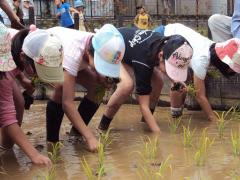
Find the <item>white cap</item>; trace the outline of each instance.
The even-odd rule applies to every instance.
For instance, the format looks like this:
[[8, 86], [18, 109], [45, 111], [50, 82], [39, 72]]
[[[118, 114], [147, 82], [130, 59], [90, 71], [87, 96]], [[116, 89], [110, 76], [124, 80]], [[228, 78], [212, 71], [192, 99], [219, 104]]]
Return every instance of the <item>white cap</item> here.
[[22, 49], [23, 51], [26, 55], [34, 60], [35, 67], [38, 75], [41, 80], [45, 82], [56, 83], [63, 82], [63, 69], [62, 65], [63, 57], [63, 49], [62, 44], [59, 38], [55, 35], [50, 33], [46, 30], [40, 30], [38, 29], [28, 34], [23, 43]]
[[123, 38], [119, 31], [112, 25], [110, 24], [105, 24], [101, 29], [97, 30], [97, 31], [92, 40], [92, 43], [95, 50], [94, 57], [94, 62], [96, 70], [101, 74], [105, 76], [111, 77], [118, 78], [120, 74], [120, 63], [124, 55], [125, 51], [125, 43]]

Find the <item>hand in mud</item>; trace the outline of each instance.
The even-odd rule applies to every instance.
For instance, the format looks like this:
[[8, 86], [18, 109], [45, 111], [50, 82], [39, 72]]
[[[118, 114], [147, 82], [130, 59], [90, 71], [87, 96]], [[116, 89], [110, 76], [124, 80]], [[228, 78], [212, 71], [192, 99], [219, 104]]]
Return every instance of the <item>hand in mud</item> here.
[[47, 157], [39, 153], [38, 155], [33, 157], [32, 160], [33, 163], [37, 165], [40, 165], [51, 166], [52, 164], [51, 160]]
[[95, 137], [93, 138], [87, 139], [87, 142], [88, 150], [92, 152], [96, 152], [97, 150], [98, 145], [99, 143]]

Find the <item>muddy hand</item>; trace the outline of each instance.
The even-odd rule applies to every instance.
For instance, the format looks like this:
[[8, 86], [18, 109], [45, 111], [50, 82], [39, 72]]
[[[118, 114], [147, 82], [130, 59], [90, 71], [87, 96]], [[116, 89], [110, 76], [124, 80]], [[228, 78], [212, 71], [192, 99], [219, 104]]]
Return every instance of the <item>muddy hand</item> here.
[[47, 157], [41, 154], [38, 155], [33, 158], [32, 157], [32, 162], [37, 165], [40, 165], [51, 166], [52, 164], [51, 160]]
[[98, 145], [99, 143], [95, 137], [93, 138], [87, 139], [87, 142], [88, 150], [92, 152], [96, 152], [97, 150]]

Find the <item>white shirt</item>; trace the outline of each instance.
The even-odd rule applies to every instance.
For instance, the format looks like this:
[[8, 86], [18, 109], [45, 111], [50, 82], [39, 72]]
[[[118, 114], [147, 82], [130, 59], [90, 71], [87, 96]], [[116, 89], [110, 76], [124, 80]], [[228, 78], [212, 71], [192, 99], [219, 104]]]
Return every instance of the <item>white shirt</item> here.
[[86, 68], [88, 65], [83, 59], [82, 60], [85, 49], [85, 48], [90, 37], [94, 35], [93, 33], [80, 31], [72, 29], [61, 27], [54, 27], [47, 30], [59, 37], [63, 45], [64, 60], [63, 61], [63, 68], [72, 75], [76, 77], [79, 71]]
[[[5, 12], [0, 8], [0, 14], [2, 17], [4, 22], [4, 26], [5, 25], [9, 27], [11, 26], [11, 22], [9, 18]], [[13, 9], [14, 8], [13, 3], [13, 1], [11, 0], [7, 0], [8, 3], [11, 9]]]
[[[23, 0], [22, 3], [23, 19], [29, 19], [29, 8], [24, 7], [24, 1], [26, 0]], [[29, 1], [29, 5], [34, 6], [33, 0], [27, 0]]]
[[167, 36], [174, 35], [178, 34], [184, 37], [189, 42], [193, 49], [193, 55], [192, 59], [190, 63], [190, 67], [191, 67], [195, 75], [202, 80], [204, 80], [206, 76], [207, 72], [210, 62], [210, 56], [209, 49], [212, 43], [214, 43], [214, 42], [203, 36], [190, 28], [178, 23], [174, 24], [170, 24], [165, 26], [165, 28], [164, 35]]

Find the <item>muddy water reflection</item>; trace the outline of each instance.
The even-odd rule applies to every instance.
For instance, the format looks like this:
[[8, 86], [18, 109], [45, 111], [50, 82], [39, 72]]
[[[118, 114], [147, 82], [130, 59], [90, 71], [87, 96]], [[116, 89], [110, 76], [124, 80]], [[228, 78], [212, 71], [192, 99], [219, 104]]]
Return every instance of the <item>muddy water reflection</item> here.
[[[167, 108], [157, 108], [155, 114], [162, 131], [159, 141], [158, 153], [157, 157], [160, 162], [166, 158], [170, 154], [174, 155], [170, 162], [172, 169], [172, 173], [167, 170], [164, 179], [178, 180], [183, 179], [187, 179], [196, 180], [201, 179], [212, 180], [233, 179], [234, 174], [240, 173], [240, 159], [233, 157], [231, 148], [230, 135], [231, 129], [238, 130], [240, 121], [233, 121], [228, 123], [224, 133], [226, 137], [222, 140], [219, 139], [216, 124], [207, 122], [200, 112], [185, 112], [182, 124], [187, 125], [190, 117], [192, 116], [191, 129], [196, 128], [196, 133], [194, 139], [194, 144], [204, 128], [208, 127], [208, 136], [216, 139], [209, 151], [208, 157], [206, 161], [205, 166], [197, 167], [194, 160], [195, 148], [190, 148], [186, 149], [183, 145], [183, 137], [181, 127], [176, 134], [171, 134], [168, 125], [168, 119], [169, 113]], [[138, 106], [130, 105], [124, 105], [115, 118], [111, 126], [113, 129], [111, 133], [112, 143], [107, 149], [106, 154], [106, 167], [107, 175], [102, 179], [140, 179], [137, 174], [139, 165], [138, 156], [136, 152], [141, 150], [143, 147], [142, 137], [147, 135], [153, 139], [153, 135], [149, 133], [145, 124], [140, 122], [141, 117]], [[84, 147], [81, 143], [70, 141], [67, 133], [71, 127], [69, 121], [65, 118], [61, 130], [61, 136], [64, 146], [61, 151], [62, 162], [57, 165], [57, 179], [61, 180], [68, 179], [73, 180], [86, 179], [81, 166], [81, 159], [83, 155], [93, 168], [97, 166], [97, 154], [92, 154], [86, 151]], [[1, 164], [3, 169], [8, 175], [0, 175], [0, 179], [16, 179], [21, 180], [36, 179], [37, 175], [45, 174], [46, 169], [31, 165], [28, 158], [20, 151], [18, 147], [14, 147], [14, 151], [8, 152], [1, 156]], [[45, 140], [45, 102], [37, 102], [30, 110], [25, 112], [23, 127], [25, 133], [31, 134], [28, 137], [33, 144], [39, 147], [42, 152], [46, 154], [47, 150]], [[94, 131], [103, 112], [105, 106], [101, 106], [90, 125]]]

